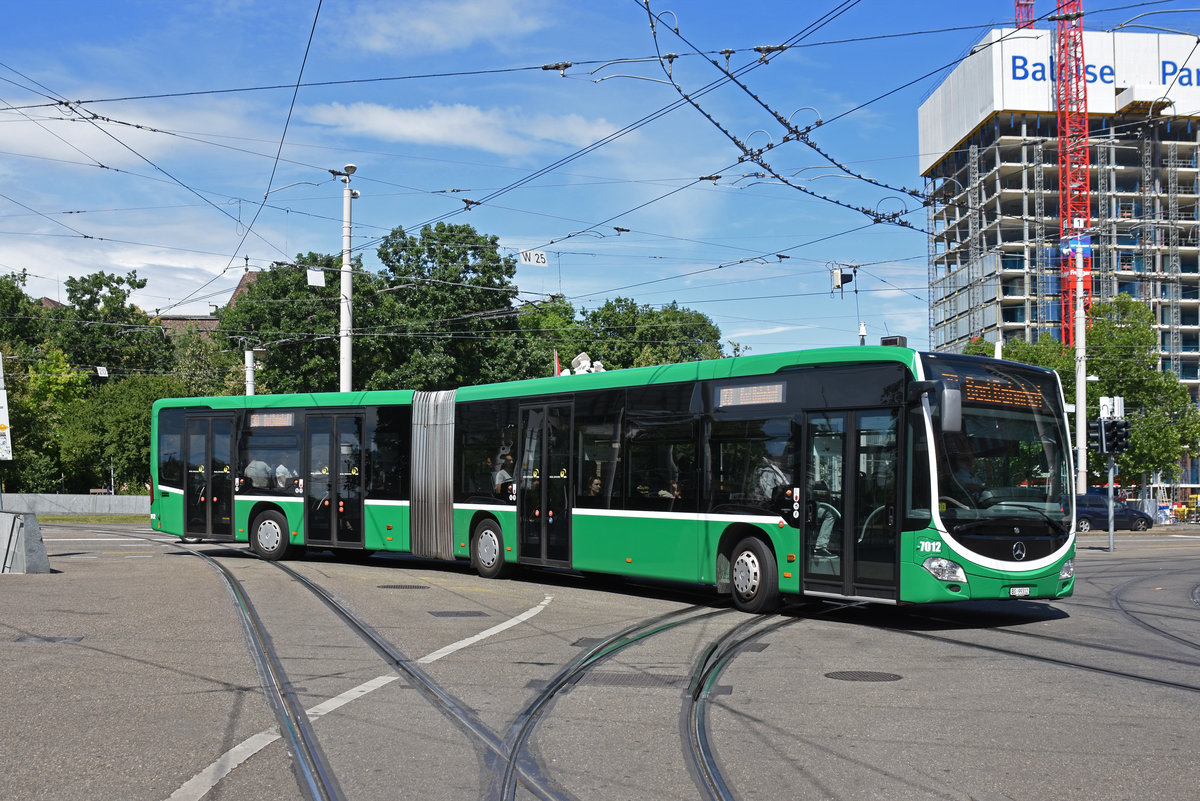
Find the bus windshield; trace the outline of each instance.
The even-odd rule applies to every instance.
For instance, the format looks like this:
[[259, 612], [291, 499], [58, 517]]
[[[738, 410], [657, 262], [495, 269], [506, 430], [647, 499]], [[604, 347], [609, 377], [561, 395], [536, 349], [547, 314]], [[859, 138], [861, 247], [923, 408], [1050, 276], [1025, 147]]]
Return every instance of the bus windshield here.
[[943, 430], [940, 403], [933, 408], [937, 461], [936, 494], [939, 514], [951, 537], [1000, 535], [1000, 526], [1025, 525], [1028, 534], [1040, 530], [1055, 539], [1069, 532], [1072, 510], [1071, 453], [1057, 377], [1051, 371], [993, 360], [925, 354], [926, 376], [941, 381], [946, 388], [959, 390], [962, 403], [961, 425], [955, 430]]

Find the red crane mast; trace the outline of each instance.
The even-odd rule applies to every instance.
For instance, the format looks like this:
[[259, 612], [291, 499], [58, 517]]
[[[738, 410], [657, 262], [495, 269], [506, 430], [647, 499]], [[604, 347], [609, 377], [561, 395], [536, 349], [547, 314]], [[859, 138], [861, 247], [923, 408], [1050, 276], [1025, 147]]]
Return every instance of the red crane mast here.
[[1033, 6], [1034, 0], [1015, 0], [1015, 6], [1016, 28], [1032, 28], [1034, 19], [1033, 12]]
[[[1058, 152], [1060, 233], [1062, 241], [1082, 236], [1090, 226], [1090, 162], [1088, 146], [1087, 86], [1083, 48], [1082, 0], [1058, 0], [1058, 13], [1050, 18], [1057, 21], [1056, 49], [1057, 73], [1054, 82], [1055, 86], [1059, 145]], [[1061, 268], [1062, 340], [1069, 345], [1074, 343], [1074, 311], [1076, 299], [1075, 258], [1064, 258]], [[1090, 305], [1092, 285], [1090, 255], [1083, 258], [1083, 296], [1085, 307]]]

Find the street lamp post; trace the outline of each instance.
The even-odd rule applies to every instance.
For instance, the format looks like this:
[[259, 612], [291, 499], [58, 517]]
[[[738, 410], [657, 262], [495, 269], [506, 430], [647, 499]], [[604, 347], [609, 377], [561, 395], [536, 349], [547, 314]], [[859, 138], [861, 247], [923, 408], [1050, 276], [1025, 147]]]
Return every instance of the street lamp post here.
[[356, 172], [356, 165], [347, 163], [342, 171], [332, 170], [328, 171], [344, 183], [343, 202], [343, 235], [342, 266], [340, 272], [339, 325], [339, 349], [340, 355], [339, 378], [339, 392], [350, 392], [352, 385], [352, 283], [351, 260], [351, 212], [352, 200], [360, 195], [357, 191], [350, 188], [350, 176]]
[[256, 358], [260, 359], [268, 353], [265, 348], [257, 347], [252, 348], [246, 348], [244, 352], [245, 366], [245, 395], [250, 396], [255, 395], [256, 379]]
[[1087, 458], [1086, 351], [1086, 330], [1084, 306], [1083, 253], [1082, 231], [1076, 236], [1075, 259], [1075, 296], [1074, 325], [1076, 380], [1075, 400], [1076, 442], [1078, 463], [1076, 481], [1076, 495], [1083, 495], [1087, 494]]

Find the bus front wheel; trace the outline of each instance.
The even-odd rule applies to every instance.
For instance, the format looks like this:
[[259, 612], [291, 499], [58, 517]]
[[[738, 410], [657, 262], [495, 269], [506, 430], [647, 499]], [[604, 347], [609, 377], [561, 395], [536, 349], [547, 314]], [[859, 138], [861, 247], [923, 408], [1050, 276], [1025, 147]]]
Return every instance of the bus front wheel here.
[[760, 613], [772, 611], [778, 607], [780, 599], [776, 564], [770, 549], [758, 538], [748, 537], [741, 540], [733, 550], [730, 564], [734, 605], [738, 610], [749, 613]]
[[287, 522], [283, 515], [276, 511], [266, 511], [259, 515], [255, 520], [251, 530], [251, 547], [258, 555], [267, 560], [276, 561], [284, 558], [289, 553], [288, 530]]
[[496, 520], [486, 519], [480, 521], [474, 529], [471, 540], [472, 560], [479, 575], [485, 578], [499, 578], [507, 576], [511, 571], [511, 564], [505, 560], [502, 530]]

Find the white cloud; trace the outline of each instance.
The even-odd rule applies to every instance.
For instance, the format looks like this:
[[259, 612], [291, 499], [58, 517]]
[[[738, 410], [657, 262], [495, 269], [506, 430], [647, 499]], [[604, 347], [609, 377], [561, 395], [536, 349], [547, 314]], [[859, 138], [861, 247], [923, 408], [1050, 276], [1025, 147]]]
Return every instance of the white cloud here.
[[301, 109], [299, 115], [309, 123], [344, 129], [345, 134], [372, 137], [387, 141], [472, 148], [506, 156], [523, 155], [537, 150], [538, 142], [551, 142], [576, 146], [589, 144], [610, 133], [615, 126], [602, 119], [590, 120], [574, 114], [558, 117], [547, 115], [524, 115], [508, 110], [488, 109], [462, 104], [431, 104], [423, 108], [399, 109], [370, 103], [334, 104]]
[[403, 51], [404, 55], [465, 50], [481, 42], [499, 45], [537, 31], [546, 26], [541, 13], [544, 3], [525, 0], [427, 0], [407, 3], [381, 2], [365, 5], [352, 19], [351, 31], [359, 47], [372, 52]]
[[722, 338], [738, 340], [754, 337], [765, 336], [795, 331], [807, 331], [817, 328], [817, 326], [811, 325], [781, 325], [779, 326], [761, 328], [757, 327], [744, 329], [736, 331], [724, 333]]

